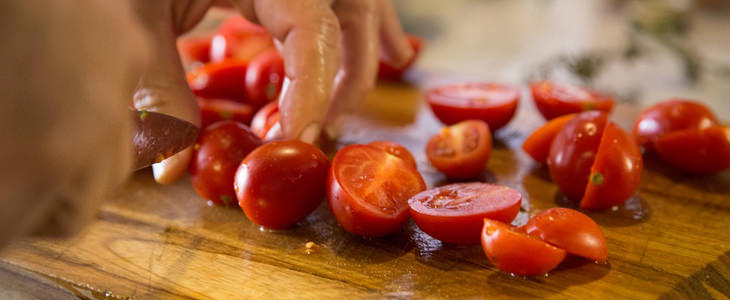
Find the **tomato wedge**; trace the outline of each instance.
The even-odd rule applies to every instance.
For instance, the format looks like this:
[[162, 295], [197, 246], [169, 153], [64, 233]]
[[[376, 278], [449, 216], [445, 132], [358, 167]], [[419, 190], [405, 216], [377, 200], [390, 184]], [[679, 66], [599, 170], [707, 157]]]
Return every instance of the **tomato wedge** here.
[[234, 16], [227, 19], [217, 28], [216, 33], [212, 39], [210, 50], [210, 59], [215, 62], [233, 58], [249, 61], [261, 53], [274, 47], [273, 39], [266, 29], [252, 23], [240, 16]]
[[411, 67], [418, 57], [423, 45], [423, 40], [418, 37], [413, 35], [407, 34], [407, 38], [410, 45], [413, 50], [414, 55], [405, 65], [398, 67], [391, 65], [387, 63], [380, 59], [378, 73], [378, 78], [383, 80], [398, 81], [402, 80], [404, 73]]
[[203, 36], [187, 37], [178, 39], [177, 44], [178, 50], [183, 60], [189, 62], [195, 62], [206, 63], [210, 61], [210, 49], [212, 41], [212, 36], [207, 35]]
[[425, 191], [415, 195], [408, 202], [411, 214], [418, 227], [431, 236], [444, 242], [458, 244], [474, 244], [479, 242], [484, 218], [496, 220], [507, 223], [512, 222], [519, 212], [522, 198], [520, 193], [508, 187], [504, 186], [476, 182], [474, 183], [462, 183], [452, 184]]
[[523, 142], [522, 149], [536, 161], [546, 165], [552, 143], [555, 137], [561, 130], [565, 124], [575, 116], [575, 114], [568, 114], [570, 115], [561, 116], [551, 120], [541, 127], [536, 130]]
[[429, 140], [426, 146], [426, 153], [429, 160], [434, 167], [449, 177], [456, 178], [472, 178], [478, 176], [484, 169], [488, 160], [491, 150], [492, 143], [489, 128], [483, 121], [473, 120], [468, 120], [451, 126], [442, 128], [440, 132]]
[[410, 165], [415, 169], [417, 169], [417, 164], [415, 159], [408, 149], [401, 145], [394, 142], [386, 141], [375, 141], [368, 144], [367, 145], [378, 148], [384, 150], [390, 154], [394, 155], [400, 158]]
[[484, 224], [481, 236], [482, 246], [485, 254], [492, 264], [503, 271], [523, 276], [536, 276], [546, 274], [560, 264], [566, 255], [566, 251], [551, 245], [541, 240], [533, 238], [521, 232], [509, 225], [498, 221], [488, 219], [484, 219]]
[[251, 123], [251, 130], [258, 136], [263, 139], [271, 128], [278, 122], [279, 116], [279, 109], [277, 101], [273, 101], [263, 107], [255, 114]]
[[612, 97], [600, 93], [580, 86], [553, 83], [548, 81], [533, 82], [530, 86], [534, 102], [542, 115], [548, 120], [567, 114], [576, 113], [592, 110], [597, 110], [609, 113], [612, 111], [615, 101]]
[[705, 105], [697, 101], [681, 99], [670, 99], [658, 103], [650, 107], [643, 112], [637, 120], [633, 129], [633, 133], [640, 145], [647, 149], [652, 149], [657, 139], [666, 134], [680, 130], [691, 129], [704, 129], [718, 124], [718, 121], [714, 113]]
[[455, 85], [443, 86], [432, 89], [425, 94], [431, 109], [438, 119], [445, 124], [450, 125], [467, 120], [481, 120], [487, 123], [492, 131], [496, 131], [506, 125], [513, 117], [517, 109], [520, 91], [517, 87], [507, 85], [491, 83], [471, 83]]
[[276, 101], [282, 88], [285, 76], [284, 61], [277, 49], [272, 49], [260, 54], [253, 59], [249, 65], [245, 80], [247, 95], [251, 103], [255, 106], [260, 107], [272, 101]]
[[566, 251], [571, 254], [581, 256], [597, 262], [606, 262], [607, 258], [607, 245], [605, 237], [600, 227], [588, 216], [576, 210], [565, 208], [553, 208], [542, 212], [531, 218], [521, 229], [530, 236], [540, 239]]
[[395, 232], [406, 222], [409, 216], [408, 199], [426, 188], [425, 182], [418, 172], [403, 160], [380, 149], [364, 145], [351, 145], [341, 149], [334, 157], [328, 178], [327, 191], [329, 206], [335, 217], [345, 230], [353, 234], [364, 236], [382, 236]]
[[203, 98], [220, 98], [229, 99], [241, 102], [246, 102], [246, 92], [244, 86], [245, 77], [248, 65], [247, 61], [235, 59], [224, 60], [226, 61], [208, 63], [192, 71], [187, 74], [187, 80], [190, 87], [194, 94]]
[[705, 129], [692, 129], [682, 130], [667, 134], [657, 139], [655, 145], [657, 151], [661, 158], [677, 168], [684, 171], [696, 174], [711, 174], [730, 168], [730, 128], [721, 126], [713, 126]]
[[251, 122], [253, 115], [253, 109], [250, 105], [226, 99], [204, 99], [198, 98], [197, 102], [201, 112], [201, 128], [204, 128], [216, 122], [226, 120], [232, 120], [237, 121], [243, 124], [248, 124]]

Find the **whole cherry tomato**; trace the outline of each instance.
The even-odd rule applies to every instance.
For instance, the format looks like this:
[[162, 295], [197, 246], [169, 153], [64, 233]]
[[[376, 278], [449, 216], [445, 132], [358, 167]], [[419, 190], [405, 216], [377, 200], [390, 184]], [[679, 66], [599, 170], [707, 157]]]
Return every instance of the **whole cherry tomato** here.
[[206, 63], [210, 61], [210, 49], [212, 40], [212, 36], [208, 35], [203, 36], [186, 37], [178, 39], [177, 43], [178, 49], [182, 59], [188, 62], [195, 62]]
[[189, 168], [193, 187], [200, 196], [220, 205], [231, 206], [236, 205], [233, 183], [235, 173], [241, 161], [255, 148], [262, 144], [261, 140], [256, 136], [244, 125], [235, 121], [221, 121], [209, 126], [202, 131], [196, 144], [193, 148], [194, 152]]
[[230, 59], [219, 62], [213, 62], [205, 64], [199, 68], [192, 71], [187, 74], [187, 80], [190, 87], [194, 94], [203, 98], [221, 98], [235, 100], [241, 102], [246, 102], [246, 94], [244, 82], [248, 65], [247, 61], [235, 59]]
[[481, 236], [482, 247], [487, 257], [493, 265], [506, 272], [524, 276], [533, 276], [544, 275], [558, 266], [566, 256], [566, 251], [551, 245], [543, 241], [531, 237], [523, 233], [507, 224], [497, 221], [488, 219], [484, 219], [484, 224]]
[[277, 49], [271, 49], [256, 56], [249, 65], [245, 80], [247, 95], [251, 103], [258, 107], [260, 107], [272, 101], [276, 101], [281, 90], [285, 76], [284, 61]]
[[430, 106], [436, 117], [445, 124], [450, 125], [467, 120], [481, 120], [487, 123], [492, 131], [496, 131], [506, 125], [513, 117], [517, 109], [520, 92], [518, 88], [507, 85], [491, 83], [471, 83], [438, 87], [427, 91], [426, 97]]
[[279, 110], [277, 100], [269, 103], [263, 107], [255, 114], [251, 123], [251, 128], [254, 133], [258, 136], [263, 139], [271, 128], [278, 122], [279, 118]]
[[303, 219], [319, 206], [325, 195], [325, 187], [329, 163], [324, 153], [313, 145], [294, 140], [278, 141], [265, 144], [252, 152], [242, 161], [235, 175], [235, 191], [240, 206], [246, 215], [252, 222], [268, 228], [278, 229], [288, 227]]
[[575, 116], [575, 114], [568, 114], [570, 115], [561, 116], [551, 120], [541, 127], [536, 130], [523, 142], [522, 149], [536, 161], [546, 165], [552, 143], [555, 137], [561, 130], [565, 124]]
[[508, 187], [504, 186], [476, 182], [474, 183], [462, 183], [452, 184], [425, 191], [415, 195], [408, 202], [411, 214], [418, 227], [431, 236], [445, 242], [457, 244], [474, 244], [480, 242], [480, 233], [483, 226], [484, 218], [496, 220], [507, 223], [511, 222], [519, 212], [522, 197], [520, 193]]
[[521, 229], [530, 236], [540, 239], [566, 251], [571, 254], [578, 255], [599, 262], [606, 262], [607, 258], [607, 246], [605, 237], [600, 227], [590, 217], [576, 210], [565, 208], [553, 208], [542, 212], [531, 218]]
[[382, 236], [395, 232], [409, 219], [408, 199], [426, 188], [425, 182], [418, 172], [403, 160], [380, 149], [365, 145], [351, 145], [340, 149], [334, 157], [327, 182], [327, 192], [330, 209], [335, 217], [345, 230], [353, 234], [364, 236]]
[[690, 100], [678, 99], [670, 99], [656, 104], [643, 111], [634, 126], [633, 133], [640, 145], [647, 149], [653, 149], [654, 144], [658, 138], [666, 134], [677, 131], [687, 129], [704, 129], [718, 124], [718, 121], [714, 113], [706, 106], [702, 103]]
[[558, 84], [547, 81], [533, 82], [530, 86], [534, 102], [542, 115], [548, 120], [567, 114], [576, 113], [592, 110], [597, 110], [609, 113], [611, 112], [615, 103], [614, 98], [589, 89], [577, 86], [571, 85]]
[[413, 50], [414, 54], [411, 60], [404, 65], [400, 67], [393, 66], [381, 60], [379, 63], [378, 78], [383, 80], [398, 81], [402, 80], [404, 72], [409, 69], [413, 64], [416, 60], [421, 50], [423, 44], [423, 40], [417, 36], [411, 35], [407, 35], [408, 41]]
[[417, 169], [417, 164], [415, 159], [408, 149], [401, 145], [394, 142], [386, 141], [375, 141], [368, 144], [367, 145], [375, 147], [383, 150], [402, 159], [410, 165], [415, 169]]
[[429, 160], [434, 167], [449, 177], [456, 178], [470, 178], [478, 176], [484, 169], [488, 160], [491, 150], [491, 135], [487, 124], [482, 121], [474, 120], [468, 120], [451, 126], [442, 128], [440, 132], [429, 140], [426, 146], [426, 153]]
[[235, 58], [247, 61], [251, 60], [259, 54], [274, 47], [273, 40], [267, 30], [262, 27], [252, 23], [240, 16], [233, 16], [224, 21], [218, 28], [216, 33], [213, 37], [210, 49], [210, 59], [215, 62], [225, 60], [229, 58]]
[[655, 145], [657, 151], [661, 158], [676, 167], [684, 171], [696, 174], [711, 174], [730, 168], [730, 128], [721, 126], [713, 126], [702, 129], [692, 129], [682, 130], [666, 134], [657, 139]]
[[253, 115], [253, 109], [250, 105], [226, 99], [204, 99], [198, 98], [198, 103], [201, 113], [201, 128], [204, 128], [216, 122], [224, 120], [234, 120], [244, 124], [248, 124], [251, 122]]

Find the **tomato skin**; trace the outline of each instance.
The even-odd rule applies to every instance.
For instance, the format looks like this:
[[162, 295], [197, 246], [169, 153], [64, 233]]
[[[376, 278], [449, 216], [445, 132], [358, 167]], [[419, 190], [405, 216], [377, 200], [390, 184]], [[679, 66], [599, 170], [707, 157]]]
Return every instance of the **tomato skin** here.
[[[327, 191], [329, 207], [335, 217], [345, 230], [355, 235], [376, 237], [390, 234], [398, 230], [409, 218], [408, 199], [426, 188], [425, 182], [418, 172], [404, 161], [380, 149], [365, 145], [351, 145], [343, 148], [336, 154], [331, 166], [327, 182]], [[388, 199], [377, 199], [389, 206], [380, 206], [383, 204], [368, 202], [373, 197], [377, 198], [383, 194]], [[375, 195], [362, 194], [363, 189], [383, 191]], [[345, 173], [355, 166], [366, 166], [354, 173]], [[370, 183], [367, 188], [357, 187], [363, 184], [363, 180]], [[377, 183], [376, 187], [370, 186]]]
[[269, 103], [257, 111], [253, 118], [251, 122], [251, 130], [258, 136], [263, 139], [271, 128], [278, 122], [279, 116], [279, 109], [277, 100]]
[[226, 99], [204, 99], [198, 98], [197, 102], [201, 112], [201, 129], [219, 121], [228, 120], [233, 120], [244, 124], [248, 124], [251, 122], [253, 115], [253, 109], [250, 105]]
[[614, 106], [615, 100], [611, 97], [592, 90], [576, 86], [559, 84], [546, 81], [530, 83], [530, 87], [535, 104], [542, 115], [548, 120], [564, 115], [574, 113], [578, 113], [591, 110], [596, 110], [610, 113]]
[[484, 219], [484, 224], [481, 236], [482, 246], [486, 256], [490, 261], [494, 265], [503, 271], [523, 276], [537, 276], [546, 274], [560, 264], [566, 255], [566, 251], [551, 245], [543, 241], [529, 237], [507, 224], [497, 221], [488, 219]]
[[187, 37], [178, 39], [177, 44], [178, 50], [183, 60], [190, 62], [195, 62], [206, 63], [210, 61], [210, 49], [212, 41], [212, 36], [207, 35], [205, 36]]
[[229, 206], [236, 206], [233, 182], [237, 167], [247, 154], [263, 143], [245, 125], [231, 120], [218, 122], [209, 126], [202, 131], [194, 148], [193, 155], [189, 168], [192, 184], [197, 193], [202, 197], [220, 205]]
[[580, 207], [584, 209], [606, 209], [623, 203], [633, 195], [639, 187], [643, 165], [640, 148], [631, 135], [612, 122], [608, 123], [605, 129], [593, 163], [585, 194], [580, 202]]
[[415, 169], [417, 169], [417, 164], [415, 159], [408, 149], [401, 145], [394, 142], [386, 141], [375, 141], [368, 144], [367, 145], [378, 148], [384, 150], [390, 154], [394, 155], [405, 161], [406, 163], [410, 165]]
[[229, 99], [245, 103], [246, 101], [246, 92], [244, 86], [245, 77], [248, 65], [247, 61], [235, 59], [230, 59], [225, 61], [208, 63], [188, 73], [187, 78], [188, 84], [195, 95], [204, 98], [220, 98]]
[[249, 65], [245, 80], [247, 95], [251, 103], [258, 107], [260, 107], [272, 101], [276, 101], [282, 88], [285, 76], [284, 61], [277, 49], [271, 49], [256, 56]]
[[429, 160], [434, 167], [449, 177], [454, 178], [472, 178], [478, 176], [484, 169], [489, 158], [492, 144], [490, 131], [487, 124], [482, 121], [476, 120], [468, 120], [451, 126], [442, 128], [440, 132], [431, 138], [426, 145], [426, 153]]
[[682, 130], [667, 134], [657, 139], [655, 146], [660, 157], [675, 167], [686, 172], [702, 175], [716, 173], [724, 170], [730, 168], [730, 127], [716, 126], [703, 129], [692, 129]]
[[557, 134], [551, 146], [548, 165], [552, 179], [569, 199], [577, 201], [583, 197], [588, 181], [591, 169], [594, 162], [607, 121], [607, 115], [599, 111], [589, 111], [578, 114], [564, 125], [562, 130]]
[[571, 120], [576, 114], [569, 114], [567, 115], [558, 117], [549, 121], [544, 125], [536, 130], [523, 142], [522, 149], [536, 161], [546, 165], [552, 143], [556, 136], [561, 130], [567, 122]]
[[474, 182], [452, 184], [425, 191], [410, 198], [408, 202], [411, 214], [418, 227], [431, 236], [444, 242], [465, 245], [479, 243], [484, 218], [510, 223], [519, 213], [522, 197], [520, 193], [508, 187], [483, 183]]
[[235, 58], [243, 60], [250, 61], [259, 54], [274, 47], [273, 39], [266, 29], [260, 26], [254, 24], [239, 16], [233, 16], [224, 21], [217, 29], [215, 34], [212, 39], [209, 56], [212, 62], [216, 62], [225, 60], [231, 58]]
[[236, 173], [235, 182], [235, 191], [240, 206], [246, 215], [252, 222], [268, 228], [277, 229], [286, 228], [303, 219], [316, 209], [325, 196], [325, 186], [329, 161], [323, 152], [314, 146], [297, 140], [271, 142], [261, 146], [249, 154], [241, 163]]
[[640, 145], [649, 150], [653, 148], [654, 144], [659, 137], [672, 132], [688, 129], [704, 129], [718, 124], [719, 123], [715, 115], [708, 107], [701, 103], [696, 101], [683, 99], [670, 99], [658, 103], [644, 110], [637, 120], [633, 129], [633, 133]]
[[380, 59], [378, 73], [378, 78], [382, 80], [393, 81], [401, 81], [406, 70], [410, 68], [416, 60], [423, 46], [424, 41], [419, 37], [413, 35], [407, 34], [406, 36], [411, 47], [413, 49], [414, 55], [404, 66], [399, 67], [393, 66], [387, 63]]
[[[517, 88], [507, 85], [492, 83], [471, 83], [458, 85], [442, 86], [429, 90], [426, 94], [429, 106], [437, 118], [446, 125], [450, 125], [467, 120], [481, 120], [487, 123], [492, 131], [496, 131], [506, 125], [513, 117], [517, 109], [521, 91]], [[470, 91], [475, 91], [482, 94], [464, 95]]]
[[540, 213], [532, 217], [521, 229], [528, 235], [540, 239], [566, 251], [571, 254], [578, 255], [597, 262], [607, 262], [607, 245], [605, 237], [601, 229], [595, 221], [588, 216], [576, 210], [565, 208], [551, 208]]

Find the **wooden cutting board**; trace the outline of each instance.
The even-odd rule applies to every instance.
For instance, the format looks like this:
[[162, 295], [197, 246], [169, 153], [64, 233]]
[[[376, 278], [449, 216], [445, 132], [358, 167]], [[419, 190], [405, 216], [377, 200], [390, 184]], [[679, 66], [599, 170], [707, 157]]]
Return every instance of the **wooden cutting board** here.
[[[252, 299], [467, 298], [512, 299], [516, 298], [631, 299], [681, 298], [726, 299], [730, 293], [730, 171], [707, 177], [694, 177], [675, 172], [650, 155], [645, 160], [645, 170], [638, 195], [616, 210], [588, 214], [602, 226], [608, 241], [609, 264], [601, 265], [571, 257], [547, 277], [521, 278], [500, 272], [487, 261], [479, 245], [464, 247], [445, 245], [423, 233], [411, 221], [397, 234], [382, 238], [362, 238], [348, 234], [337, 224], [325, 204], [294, 228], [280, 231], [266, 231], [248, 221], [240, 210], [209, 205], [193, 191], [188, 177], [168, 187], [155, 184], [148, 170], [137, 173], [119, 195], [103, 207], [96, 222], [77, 237], [67, 240], [29, 239], [16, 244], [0, 254], [0, 298], [12, 298], [20, 294], [35, 295], [40, 299], [90, 298], [181, 299]], [[410, 149], [418, 160], [418, 167], [430, 187], [448, 183], [447, 179], [429, 165], [423, 150], [426, 140], [441, 127], [424, 103], [417, 87], [401, 84], [381, 84], [365, 103], [362, 116], [352, 119], [341, 144], [360, 143], [381, 139], [396, 141]], [[496, 134], [493, 152], [481, 180], [508, 185], [524, 194], [522, 210], [514, 224], [522, 224], [532, 215], [551, 207], [568, 205], [559, 195], [545, 167], [531, 161], [519, 148], [525, 137], [544, 122], [527, 97], [523, 97], [518, 115], [507, 127]], [[629, 128], [640, 108], [620, 104], [612, 117], [625, 128]], [[309, 249], [305, 246], [309, 241], [317, 245]]]

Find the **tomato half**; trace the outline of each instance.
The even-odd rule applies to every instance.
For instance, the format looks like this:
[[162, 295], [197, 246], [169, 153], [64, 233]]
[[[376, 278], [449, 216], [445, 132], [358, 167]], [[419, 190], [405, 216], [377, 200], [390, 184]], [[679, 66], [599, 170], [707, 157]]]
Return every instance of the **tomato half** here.
[[690, 129], [678, 131], [664, 135], [657, 139], [655, 146], [657, 151], [661, 158], [677, 168], [684, 171], [697, 174], [711, 174], [730, 168], [730, 128], [721, 126], [713, 126], [705, 129]]
[[401, 145], [394, 142], [386, 141], [375, 141], [368, 144], [367, 145], [375, 147], [384, 150], [390, 154], [394, 155], [400, 158], [410, 165], [415, 169], [417, 169], [417, 164], [415, 159], [408, 149]]
[[246, 92], [244, 82], [248, 65], [248, 61], [233, 59], [223, 61], [208, 63], [192, 71], [187, 74], [187, 80], [190, 87], [194, 94], [203, 98], [221, 98], [234, 100], [242, 102], [246, 102]]
[[177, 46], [181, 57], [184, 61], [191, 62], [195, 62], [206, 63], [210, 61], [210, 49], [212, 41], [212, 36], [207, 35], [205, 36], [185, 37], [177, 40]]
[[452, 184], [425, 191], [415, 195], [408, 202], [411, 214], [419, 228], [431, 236], [445, 242], [457, 244], [474, 244], [479, 242], [484, 218], [496, 220], [507, 223], [511, 222], [519, 212], [522, 197], [520, 193], [508, 187], [504, 186], [476, 182], [474, 183], [462, 183]]
[[197, 102], [201, 112], [201, 128], [204, 128], [216, 122], [226, 120], [233, 120], [245, 124], [250, 124], [254, 113], [253, 109], [250, 105], [226, 99], [204, 99], [198, 98]]
[[472, 178], [477, 176], [484, 170], [490, 154], [492, 144], [490, 131], [486, 123], [476, 120], [468, 120], [454, 125], [442, 128], [440, 132], [429, 140], [426, 146], [426, 153], [429, 160], [434, 167], [449, 177], [456, 178]]
[[276, 229], [289, 227], [304, 218], [317, 208], [325, 196], [325, 187], [329, 162], [324, 153], [313, 145], [295, 140], [271, 142], [263, 145], [252, 152], [242, 161], [236, 173], [235, 180], [235, 190], [240, 207], [251, 221], [265, 227]]
[[718, 124], [718, 121], [714, 113], [706, 106], [702, 103], [690, 100], [678, 99], [670, 99], [658, 103], [643, 111], [637, 120], [633, 129], [633, 133], [640, 145], [647, 149], [653, 149], [653, 144], [662, 135], [676, 131], [688, 129], [704, 129]]
[[437, 118], [445, 124], [450, 125], [467, 120], [481, 120], [487, 123], [492, 131], [496, 131], [506, 125], [513, 117], [517, 109], [520, 91], [517, 87], [507, 85], [491, 83], [471, 83], [455, 85], [443, 86], [429, 90], [426, 95], [429, 105]]
[[423, 45], [423, 40], [416, 36], [408, 34], [407, 37], [409, 43], [414, 52], [414, 56], [404, 65], [400, 67], [393, 66], [387, 63], [380, 59], [379, 65], [378, 72], [378, 78], [383, 80], [398, 81], [402, 80], [404, 72], [411, 67], [418, 57]]
[[364, 236], [382, 236], [395, 232], [409, 219], [408, 199], [426, 188], [425, 182], [417, 171], [401, 159], [381, 149], [365, 145], [350, 145], [339, 150], [333, 160], [327, 183], [327, 195], [330, 209], [335, 217], [345, 230], [353, 234]]
[[600, 93], [583, 87], [573, 85], [559, 84], [547, 81], [533, 82], [530, 86], [534, 102], [542, 115], [549, 120], [563, 115], [592, 110], [597, 110], [610, 113], [614, 107], [615, 101], [612, 97]]
[[272, 49], [260, 54], [253, 59], [249, 65], [245, 80], [247, 95], [251, 103], [258, 107], [262, 106], [272, 101], [276, 101], [282, 88], [285, 76], [284, 61], [277, 49]]
[[260, 26], [254, 24], [239, 16], [234, 16], [227, 19], [217, 28], [216, 33], [213, 37], [210, 49], [210, 57], [211, 61], [222, 61], [231, 58], [235, 58], [250, 61], [259, 54], [274, 47], [273, 39], [266, 29]]
[[279, 118], [279, 109], [277, 101], [273, 101], [261, 108], [254, 116], [251, 123], [251, 130], [258, 136], [263, 139], [271, 128], [278, 122]]
[[193, 187], [200, 196], [220, 205], [231, 206], [236, 205], [233, 181], [237, 168], [246, 155], [257, 147], [262, 144], [261, 140], [256, 136], [244, 125], [235, 121], [221, 121], [209, 126], [202, 131], [196, 144], [193, 148], [193, 158], [190, 163], [189, 170]]
[[498, 221], [488, 219], [484, 219], [484, 224], [481, 236], [482, 246], [485, 254], [491, 263], [503, 271], [523, 276], [536, 276], [546, 274], [560, 264], [566, 255], [566, 251], [551, 245], [541, 240], [533, 238], [521, 232], [509, 225]]
[[603, 262], [607, 261], [607, 245], [605, 237], [600, 227], [588, 216], [576, 210], [565, 208], [553, 208], [542, 212], [531, 218], [521, 229], [530, 236], [540, 239], [566, 251], [571, 254], [581, 256], [590, 259], [594, 261]]
[[561, 116], [551, 120], [541, 127], [536, 130], [523, 142], [522, 149], [536, 161], [546, 165], [552, 143], [555, 137], [561, 130], [565, 124], [575, 116], [575, 114], [568, 114], [570, 115]]

